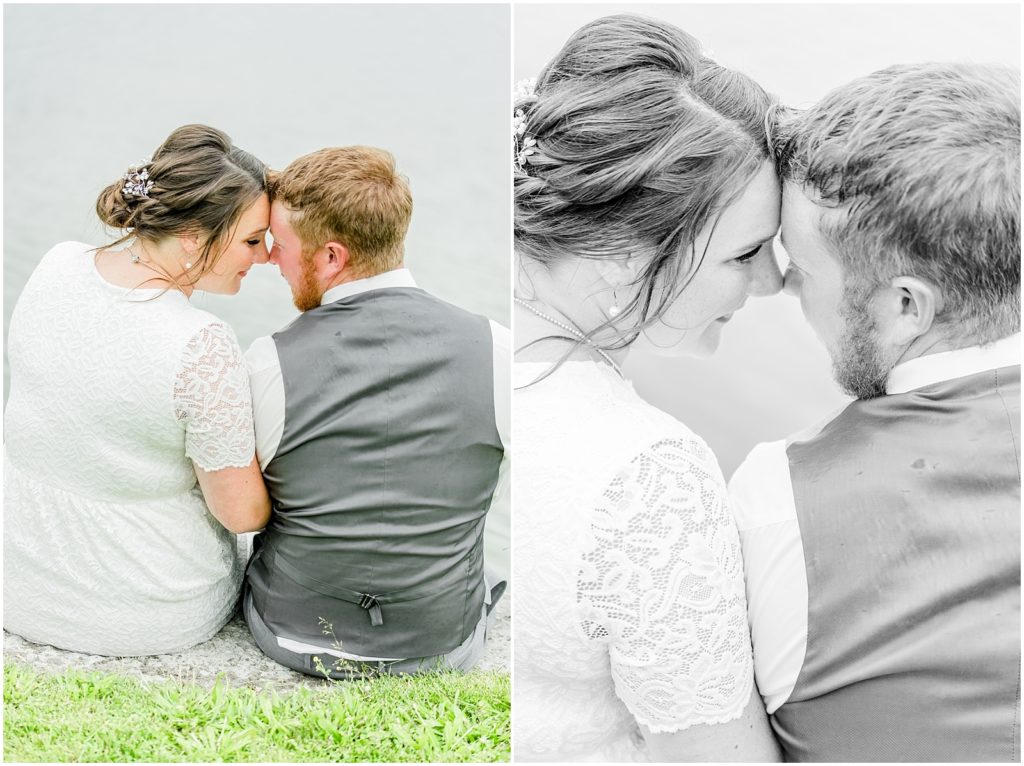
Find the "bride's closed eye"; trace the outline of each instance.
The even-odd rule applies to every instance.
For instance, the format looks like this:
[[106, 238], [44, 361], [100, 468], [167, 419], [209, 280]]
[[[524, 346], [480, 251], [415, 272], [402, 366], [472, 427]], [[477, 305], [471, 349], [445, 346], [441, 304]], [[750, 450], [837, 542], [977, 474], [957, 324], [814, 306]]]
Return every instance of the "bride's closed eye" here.
[[752, 250], [733, 259], [736, 263], [745, 264], [751, 261], [763, 248], [763, 243]]

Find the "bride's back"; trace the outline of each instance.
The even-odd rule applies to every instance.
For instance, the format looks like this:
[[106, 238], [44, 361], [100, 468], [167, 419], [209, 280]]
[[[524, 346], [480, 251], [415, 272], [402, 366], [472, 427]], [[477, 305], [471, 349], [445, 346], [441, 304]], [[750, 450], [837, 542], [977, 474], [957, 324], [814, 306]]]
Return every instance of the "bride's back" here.
[[203, 326], [219, 320], [206, 312], [191, 307], [181, 292], [145, 289], [134, 291], [108, 284], [96, 271], [90, 246], [69, 241], [55, 246], [44, 258], [21, 295], [11, 319], [9, 357], [13, 373], [5, 421], [7, 454], [19, 468], [41, 481], [98, 500], [152, 500], [185, 492], [195, 484], [195, 475], [184, 449], [184, 429], [175, 416], [174, 391], [187, 343]]

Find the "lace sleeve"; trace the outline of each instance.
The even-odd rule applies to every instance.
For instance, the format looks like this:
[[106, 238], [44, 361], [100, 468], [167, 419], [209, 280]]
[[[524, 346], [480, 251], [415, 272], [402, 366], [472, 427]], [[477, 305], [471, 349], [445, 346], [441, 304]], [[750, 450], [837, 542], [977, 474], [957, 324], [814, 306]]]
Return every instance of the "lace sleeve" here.
[[695, 724], [721, 723], [739, 717], [750, 696], [753, 677], [739, 537], [729, 511], [724, 482], [711, 453], [699, 439], [676, 439], [657, 442], [618, 473], [603, 494], [592, 527], [593, 537], [577, 582], [582, 629], [588, 640], [607, 642], [615, 690], [639, 723], [656, 732], [678, 731]]
[[244, 467], [249, 465], [255, 453], [255, 439], [252, 406], [248, 375], [238, 343], [231, 329], [222, 324], [211, 324], [201, 329], [187, 344], [174, 387], [175, 415], [185, 428], [185, 454], [205, 471], [214, 471], [229, 467]]

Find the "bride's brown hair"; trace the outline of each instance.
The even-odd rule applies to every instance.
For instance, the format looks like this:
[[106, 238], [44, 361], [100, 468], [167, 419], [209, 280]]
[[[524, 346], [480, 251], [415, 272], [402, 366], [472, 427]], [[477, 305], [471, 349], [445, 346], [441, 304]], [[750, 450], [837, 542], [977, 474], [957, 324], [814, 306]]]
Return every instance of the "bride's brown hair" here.
[[[195, 233], [203, 236], [204, 242], [191, 267], [186, 272], [187, 285], [193, 285], [216, 264], [224, 242], [243, 213], [259, 196], [267, 191], [267, 168], [259, 159], [233, 145], [227, 133], [199, 123], [177, 127], [155, 151], [146, 169], [153, 184], [146, 196], [125, 195], [125, 180], [119, 179], [106, 187], [96, 201], [96, 214], [105, 225], [126, 232], [107, 247], [115, 247], [134, 238], [154, 242], [173, 236]], [[164, 275], [174, 283], [178, 284], [172, 275]]]
[[[595, 258], [641, 257], [644, 267], [638, 272], [636, 297], [622, 311], [635, 321], [610, 348], [625, 348], [669, 307], [698, 269], [704, 254], [690, 253], [697, 235], [745, 186], [770, 155], [764, 125], [773, 100], [752, 78], [721, 66], [702, 53], [697, 39], [668, 23], [633, 15], [615, 15], [593, 21], [577, 31], [538, 77], [535, 96], [519, 99], [514, 108], [524, 112], [527, 136], [537, 141], [514, 177], [516, 252], [545, 264], [567, 255]], [[671, 287], [657, 293], [658, 284]]]

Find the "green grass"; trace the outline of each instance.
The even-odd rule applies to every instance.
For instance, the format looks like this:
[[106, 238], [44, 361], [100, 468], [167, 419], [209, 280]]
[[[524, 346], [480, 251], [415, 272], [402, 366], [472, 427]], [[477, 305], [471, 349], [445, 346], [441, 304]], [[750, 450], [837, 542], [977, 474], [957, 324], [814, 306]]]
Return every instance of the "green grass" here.
[[179, 683], [144, 684], [131, 678], [93, 673], [43, 674], [20, 666], [4, 664], [4, 756], [6, 761], [283, 762], [424, 762], [506, 761], [510, 754], [510, 688], [508, 675], [498, 672], [377, 678], [369, 681], [337, 682], [323, 689], [300, 689], [284, 694], [218, 685], [211, 690]]

